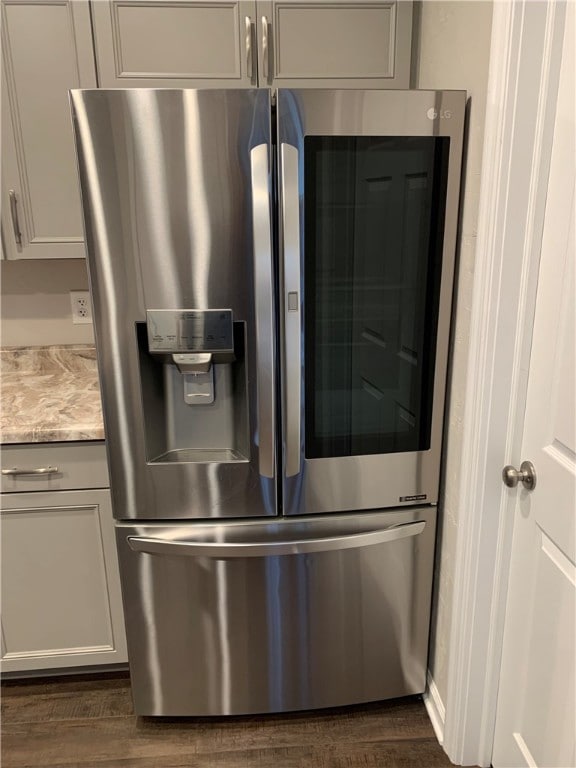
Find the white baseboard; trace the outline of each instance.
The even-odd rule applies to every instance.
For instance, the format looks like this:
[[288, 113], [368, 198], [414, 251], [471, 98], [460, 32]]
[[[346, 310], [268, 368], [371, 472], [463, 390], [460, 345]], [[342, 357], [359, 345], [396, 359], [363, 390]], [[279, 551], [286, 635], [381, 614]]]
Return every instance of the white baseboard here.
[[425, 706], [439, 743], [442, 745], [444, 740], [445, 706], [442, 700], [436, 685], [429, 671], [427, 672], [427, 689], [423, 696]]

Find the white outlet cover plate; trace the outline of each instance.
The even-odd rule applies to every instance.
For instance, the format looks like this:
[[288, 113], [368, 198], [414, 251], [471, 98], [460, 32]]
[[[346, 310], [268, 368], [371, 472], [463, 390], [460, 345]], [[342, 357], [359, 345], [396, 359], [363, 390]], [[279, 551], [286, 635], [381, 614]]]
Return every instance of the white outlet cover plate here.
[[89, 291], [70, 291], [70, 298], [72, 314], [72, 320], [73, 324], [92, 324], [92, 306]]

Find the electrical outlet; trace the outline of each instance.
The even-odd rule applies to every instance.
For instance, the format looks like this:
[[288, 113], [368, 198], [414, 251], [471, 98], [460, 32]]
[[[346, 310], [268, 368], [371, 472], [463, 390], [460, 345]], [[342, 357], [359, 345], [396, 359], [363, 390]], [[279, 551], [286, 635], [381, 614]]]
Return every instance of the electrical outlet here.
[[92, 309], [89, 291], [70, 291], [70, 298], [72, 313], [72, 320], [73, 324], [85, 324], [92, 323]]

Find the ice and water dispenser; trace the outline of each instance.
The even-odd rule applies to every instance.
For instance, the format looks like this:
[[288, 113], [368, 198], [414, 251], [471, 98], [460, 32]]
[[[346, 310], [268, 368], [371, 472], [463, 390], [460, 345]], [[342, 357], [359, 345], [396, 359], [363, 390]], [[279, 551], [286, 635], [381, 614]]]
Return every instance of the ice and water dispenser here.
[[161, 310], [147, 310], [146, 323], [137, 323], [137, 329], [143, 405], [145, 417], [146, 457], [148, 462], [235, 462], [249, 460], [248, 406], [245, 355], [245, 323], [234, 321], [232, 309], [200, 310]]

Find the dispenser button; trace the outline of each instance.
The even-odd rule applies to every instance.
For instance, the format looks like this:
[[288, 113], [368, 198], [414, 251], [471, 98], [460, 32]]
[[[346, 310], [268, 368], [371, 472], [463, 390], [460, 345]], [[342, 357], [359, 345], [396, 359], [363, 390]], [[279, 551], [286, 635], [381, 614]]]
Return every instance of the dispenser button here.
[[203, 352], [234, 353], [234, 344], [233, 314], [231, 310], [147, 310], [147, 319], [149, 346], [150, 352]]
[[206, 373], [210, 371], [212, 364], [212, 353], [189, 353], [187, 354], [180, 353], [171, 355], [174, 362], [182, 374], [195, 374]]

